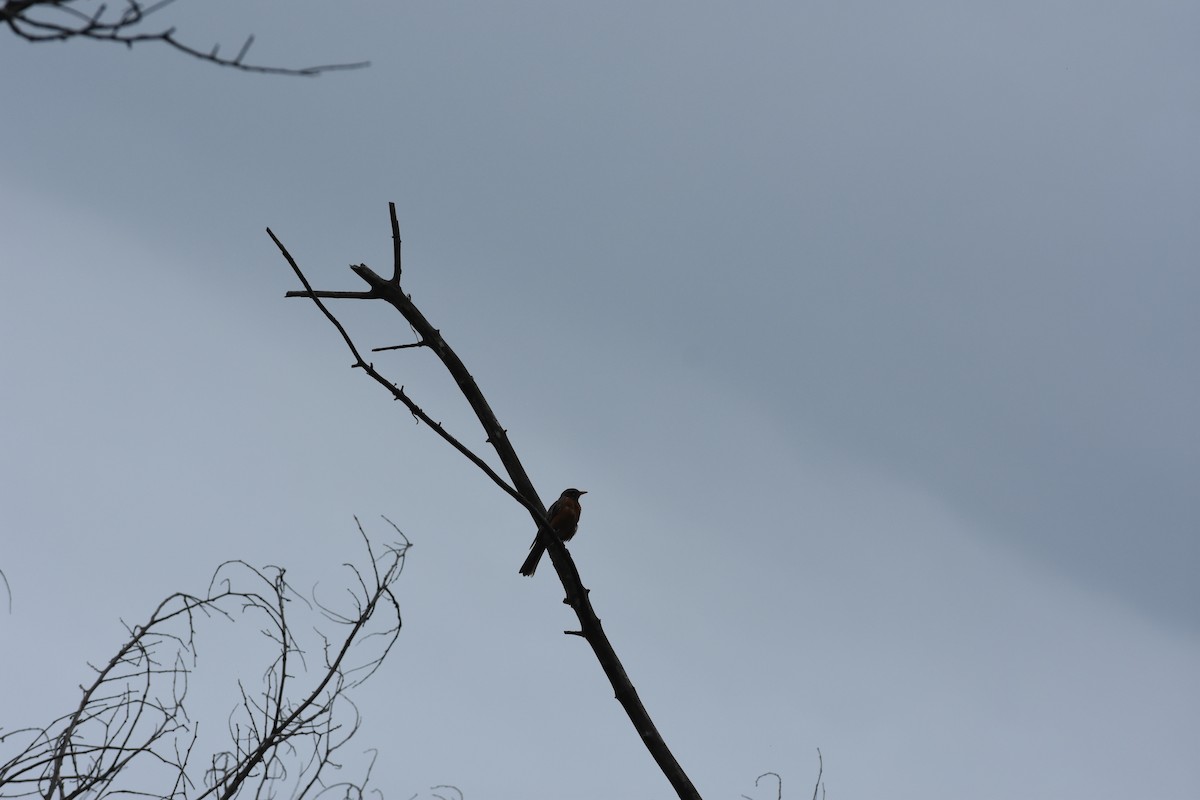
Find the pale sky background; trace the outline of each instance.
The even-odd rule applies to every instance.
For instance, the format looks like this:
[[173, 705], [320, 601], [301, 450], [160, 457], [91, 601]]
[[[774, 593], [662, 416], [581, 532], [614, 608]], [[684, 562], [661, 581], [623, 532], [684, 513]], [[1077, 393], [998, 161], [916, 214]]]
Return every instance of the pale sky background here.
[[[356, 744], [381, 750], [374, 785], [398, 799], [451, 783], [475, 798], [655, 798], [671, 796], [581, 640], [551, 570], [517, 576], [533, 530], [525, 513], [356, 371], [336, 334], [311, 305], [282, 297], [296, 282], [262, 230], [271, 225], [321, 288], [360, 289], [349, 262], [389, 269], [388, 201], [397, 202], [405, 239], [406, 287], [478, 378], [548, 503], [569, 484], [589, 490], [574, 553], [597, 610], [652, 715], [705, 798], [774, 797], [753, 780], [768, 769], [783, 774], [785, 798], [809, 797], [820, 746], [829, 798], [1200, 799], [1200, 375], [1200, 5], [1188, 2], [833, 3], [328, 3], [271, 1], [182, 3], [166, 19], [200, 45], [258, 34], [254, 58], [283, 66], [371, 59], [371, 69], [312, 80], [235, 74], [159, 49], [0, 40], [0, 246], [5, 284], [0, 296], [0, 564], [13, 588], [12, 612], [0, 614], [0, 727], [48, 721], [72, 706], [89, 670], [169, 591], [202, 591], [219, 561], [285, 564], [296, 585], [337, 585], [340, 562], [360, 557], [352, 514], [383, 538], [385, 513], [417, 543], [398, 589], [406, 623], [395, 653], [357, 698], [367, 720]], [[429, 352], [403, 351], [375, 359], [439, 420], [482, 450], [482, 435]], [[381, 307], [336, 305], [364, 347], [409, 342], [408, 327]], [[234, 658], [215, 630], [203, 657]], [[207, 709], [222, 724], [233, 691]]]

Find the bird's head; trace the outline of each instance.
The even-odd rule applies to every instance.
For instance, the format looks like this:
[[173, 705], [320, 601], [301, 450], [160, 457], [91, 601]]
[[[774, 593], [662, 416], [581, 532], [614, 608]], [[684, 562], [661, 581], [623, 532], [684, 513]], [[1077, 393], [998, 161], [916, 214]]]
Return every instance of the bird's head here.
[[587, 493], [585, 490], [581, 490], [574, 488], [568, 488], [562, 492], [562, 497], [570, 498], [576, 500], [580, 499], [580, 496]]

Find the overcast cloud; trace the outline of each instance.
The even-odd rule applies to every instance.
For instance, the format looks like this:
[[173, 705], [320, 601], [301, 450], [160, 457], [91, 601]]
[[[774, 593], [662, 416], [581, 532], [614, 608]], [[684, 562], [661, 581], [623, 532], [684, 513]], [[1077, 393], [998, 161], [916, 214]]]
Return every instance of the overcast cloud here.
[[[108, 659], [123, 630], [172, 590], [200, 591], [223, 559], [287, 565], [294, 583], [331, 585], [358, 551], [351, 515], [393, 518], [417, 544], [400, 587], [406, 622], [397, 651], [363, 692], [362, 748], [379, 748], [378, 788], [400, 799], [448, 782], [473, 797], [666, 797], [668, 792], [571, 624], [552, 573], [517, 577], [532, 531], [525, 514], [354, 371], [335, 333], [313, 308], [282, 296], [295, 282], [262, 229], [271, 225], [321, 288], [358, 288], [347, 263], [389, 268], [388, 201], [396, 201], [405, 238], [406, 289], [465, 359], [506, 426], [546, 501], [570, 484], [589, 490], [573, 551], [595, 604], [643, 699], [705, 798], [773, 797], [752, 784], [766, 770], [783, 773], [785, 797], [808, 796], [821, 747], [829, 798], [1197, 798], [1200, 794], [1200, 512], [1200, 386], [1195, 353], [1200, 342], [1200, 8], [1190, 3], [514, 3], [330, 4], [181, 2], [169, 20], [201, 43], [257, 33], [256, 59], [285, 65], [371, 59], [371, 69], [304, 80], [235, 74], [154, 49], [3, 42], [0, 337], [0, 565], [13, 587], [13, 612], [0, 617], [0, 728], [47, 721], [73, 704], [87, 664]], [[482, 449], [483, 437], [430, 354], [404, 350], [377, 359], [449, 428]], [[378, 307], [336, 307], [365, 347], [409, 341], [408, 327]], [[210, 657], [230, 658], [215, 633]]]

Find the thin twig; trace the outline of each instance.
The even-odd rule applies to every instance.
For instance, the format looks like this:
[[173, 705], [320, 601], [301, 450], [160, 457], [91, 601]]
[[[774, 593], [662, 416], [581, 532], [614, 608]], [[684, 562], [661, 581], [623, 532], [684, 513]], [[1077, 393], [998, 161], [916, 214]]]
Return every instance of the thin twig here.
[[424, 347], [427, 346], [425, 342], [415, 342], [406, 344], [387, 346], [372, 348], [370, 352], [383, 352], [404, 349]]

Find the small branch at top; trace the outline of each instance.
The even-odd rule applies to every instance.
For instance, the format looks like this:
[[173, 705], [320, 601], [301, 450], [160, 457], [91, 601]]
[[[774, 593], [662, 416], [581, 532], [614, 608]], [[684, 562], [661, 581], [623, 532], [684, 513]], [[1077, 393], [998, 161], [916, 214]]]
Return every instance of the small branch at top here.
[[6, 25], [15, 36], [34, 43], [80, 39], [118, 43], [131, 47], [137, 44], [157, 42], [202, 61], [246, 72], [312, 77], [325, 72], [365, 68], [371, 62], [338, 63], [297, 68], [275, 67], [244, 62], [255, 40], [254, 34], [249, 35], [234, 57], [221, 57], [219, 44], [206, 51], [185, 43], [176, 37], [176, 29], [170, 26], [157, 31], [139, 30], [149, 16], [171, 4], [170, 0], [144, 5], [138, 0], [127, 0], [116, 6], [101, 3], [94, 12], [84, 13], [74, 6], [87, 4], [74, 0], [0, 0], [0, 24]]

